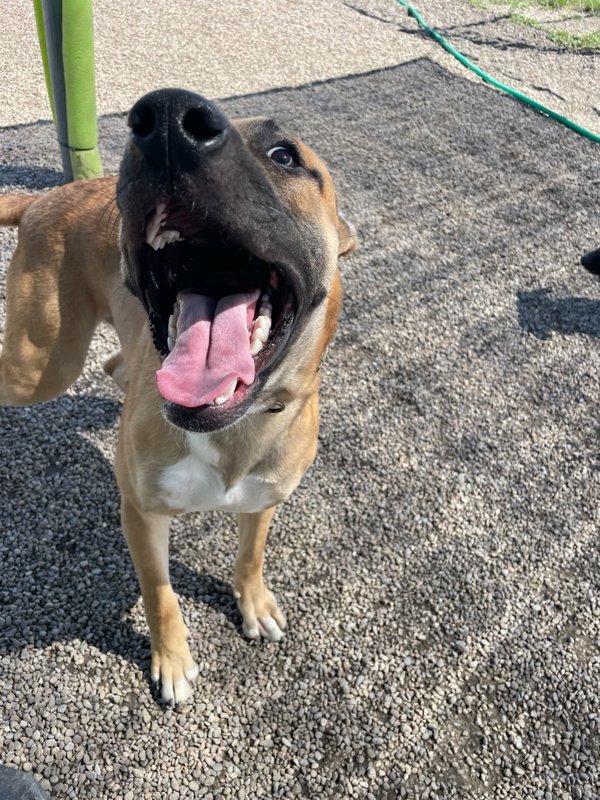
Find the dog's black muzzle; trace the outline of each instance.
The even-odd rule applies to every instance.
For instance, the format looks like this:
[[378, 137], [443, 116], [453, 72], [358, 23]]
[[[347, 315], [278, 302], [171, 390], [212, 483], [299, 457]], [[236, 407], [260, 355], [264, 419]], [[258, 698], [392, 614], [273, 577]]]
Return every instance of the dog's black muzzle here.
[[125, 276], [128, 286], [146, 303], [142, 289], [144, 277], [139, 271], [144, 259], [143, 233], [149, 216], [159, 203], [166, 203], [173, 223], [184, 239], [194, 236], [200, 241], [204, 236], [212, 244], [226, 241], [227, 245], [246, 251], [263, 262], [283, 266], [298, 303], [312, 296], [310, 277], [315, 268], [314, 247], [295, 218], [282, 203], [257, 161], [222, 111], [215, 104], [192, 92], [174, 89], [161, 89], [145, 95], [133, 107], [128, 118], [131, 135], [122, 161], [117, 188], [117, 200], [122, 219], [121, 243], [128, 269]]
[[[117, 200], [121, 215], [121, 243], [125, 283], [142, 302], [148, 312], [155, 345], [163, 359], [169, 355], [168, 324], [178, 294], [185, 291], [218, 298], [255, 289], [269, 296], [273, 309], [272, 329], [264, 353], [256, 358], [257, 377], [235, 409], [225, 405], [220, 409], [199, 407], [172, 412], [180, 426], [201, 429], [216, 429], [238, 418], [301, 332], [311, 312], [326, 295], [322, 281], [325, 253], [318, 226], [311, 231], [280, 198], [269, 171], [275, 170], [267, 154], [278, 141], [268, 125], [263, 138], [248, 144], [219, 108], [201, 96], [184, 90], [162, 89], [145, 95], [135, 104], [127, 118], [131, 133], [121, 166], [117, 188]], [[152, 237], [157, 219], [162, 232], [173, 237], [157, 243]]]
[[128, 117], [128, 125], [131, 130], [131, 142], [146, 162], [146, 168], [163, 185], [175, 184], [182, 173], [196, 171], [206, 156], [224, 147], [231, 129], [228, 119], [212, 102], [192, 92], [175, 89], [160, 89], [144, 96], [133, 106]]

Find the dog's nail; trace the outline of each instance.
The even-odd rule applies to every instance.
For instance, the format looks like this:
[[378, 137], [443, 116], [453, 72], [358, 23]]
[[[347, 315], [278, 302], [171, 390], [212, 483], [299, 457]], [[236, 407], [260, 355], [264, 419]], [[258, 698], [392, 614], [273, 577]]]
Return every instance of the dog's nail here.
[[174, 701], [177, 704], [185, 703], [193, 696], [193, 692], [188, 682], [185, 678], [181, 678], [175, 682], [173, 693]]
[[161, 688], [161, 695], [162, 699], [165, 703], [172, 704], [174, 701], [174, 694], [173, 685], [170, 680], [166, 681], [163, 680]]
[[257, 640], [260, 639], [260, 632], [257, 624], [251, 627], [247, 627], [244, 623], [243, 628], [243, 632], [246, 637], [253, 640]]
[[261, 632], [263, 636], [271, 641], [279, 641], [284, 638], [284, 634], [272, 617], [259, 617], [259, 623], [261, 627]]

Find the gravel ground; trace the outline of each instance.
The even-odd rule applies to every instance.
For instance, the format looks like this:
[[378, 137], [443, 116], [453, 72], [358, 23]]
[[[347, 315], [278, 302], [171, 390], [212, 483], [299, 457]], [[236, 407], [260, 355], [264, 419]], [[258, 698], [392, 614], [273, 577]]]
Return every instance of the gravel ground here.
[[[289, 633], [280, 645], [245, 642], [229, 585], [235, 548], [234, 517], [210, 514], [177, 520], [173, 526], [173, 580], [192, 630], [201, 673], [193, 702], [178, 711], [158, 705], [148, 684], [148, 641], [136, 580], [119, 528], [117, 492], [111, 470], [120, 397], [99, 367], [115, 343], [108, 329], [98, 332], [83, 376], [66, 397], [29, 410], [0, 410], [0, 722], [0, 761], [32, 772], [55, 800], [66, 798], [377, 798], [523, 798], [595, 800], [599, 794], [600, 560], [597, 526], [600, 302], [597, 283], [577, 265], [580, 253], [598, 245], [598, 147], [512, 101], [424, 59], [366, 75], [226, 101], [229, 114], [272, 113], [304, 135], [332, 165], [346, 213], [359, 227], [363, 249], [343, 265], [347, 299], [340, 330], [325, 367], [320, 455], [301, 487], [277, 515], [268, 550], [267, 575], [290, 619]], [[51, 186], [61, 178], [51, 127], [42, 124], [0, 131], [0, 174], [6, 190]], [[121, 115], [101, 120], [104, 163], [116, 169], [125, 133]], [[4, 265], [14, 245], [14, 234], [3, 230], [0, 253]]]

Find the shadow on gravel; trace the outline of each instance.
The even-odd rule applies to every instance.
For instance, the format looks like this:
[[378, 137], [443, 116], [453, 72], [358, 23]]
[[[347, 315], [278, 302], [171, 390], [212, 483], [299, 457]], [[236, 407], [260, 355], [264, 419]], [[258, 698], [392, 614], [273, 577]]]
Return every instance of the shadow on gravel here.
[[538, 290], [517, 292], [517, 305], [519, 326], [524, 330], [543, 340], [549, 339], [553, 332], [567, 335], [580, 334], [600, 338], [600, 300], [574, 297], [553, 298], [550, 289], [543, 288]]
[[20, 164], [8, 165], [4, 165], [0, 164], [0, 186], [22, 186], [33, 191], [60, 185], [63, 179], [63, 175], [62, 171], [56, 169], [39, 167], [33, 167]]
[[[0, 408], [0, 507], [2, 511], [2, 539], [0, 543], [0, 654], [13, 653], [30, 644], [40, 648], [57, 641], [85, 640], [103, 653], [113, 653], [136, 665], [148, 675], [149, 639], [133, 630], [128, 613], [139, 597], [139, 589], [120, 524], [118, 489], [115, 482], [112, 464], [85, 435], [114, 427], [120, 412], [119, 402], [95, 396], [74, 397], [66, 396], [33, 408]], [[229, 584], [210, 574], [199, 574], [175, 558], [171, 571], [176, 592], [221, 612], [241, 635], [241, 619]]]
[[182, 562], [176, 556], [171, 566], [171, 573], [174, 589], [178, 594], [201, 603], [224, 615], [242, 637], [241, 624], [242, 619], [237, 608], [237, 604], [233, 594], [231, 584], [209, 573], [199, 573]]
[[121, 409], [118, 402], [93, 396], [81, 397], [65, 396], [32, 409], [1, 408], [0, 413], [0, 504], [2, 511], [2, 539], [0, 543], [0, 653], [13, 653], [28, 645], [42, 647], [54, 641], [85, 640], [103, 652], [112, 652], [146, 669], [148, 652], [147, 638], [134, 632], [123, 613], [135, 603], [139, 591], [120, 526], [118, 493], [110, 461], [87, 439], [85, 433], [112, 428]]

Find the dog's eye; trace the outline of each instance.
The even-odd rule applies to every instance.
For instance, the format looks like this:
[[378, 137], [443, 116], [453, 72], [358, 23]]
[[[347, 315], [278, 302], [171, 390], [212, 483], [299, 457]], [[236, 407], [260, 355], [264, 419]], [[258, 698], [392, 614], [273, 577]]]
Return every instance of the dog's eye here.
[[293, 153], [288, 149], [282, 146], [278, 146], [271, 149], [267, 152], [267, 156], [278, 165], [286, 167], [297, 167], [298, 163]]

